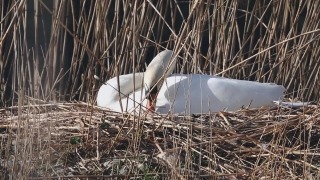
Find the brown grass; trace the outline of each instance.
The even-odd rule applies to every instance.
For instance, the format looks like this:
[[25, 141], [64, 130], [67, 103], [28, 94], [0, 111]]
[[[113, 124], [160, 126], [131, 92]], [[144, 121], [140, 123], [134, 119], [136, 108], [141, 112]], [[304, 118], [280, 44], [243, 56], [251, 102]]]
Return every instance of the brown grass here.
[[[318, 60], [320, 56], [319, 36], [320, 2], [311, 0], [299, 1], [284, 0], [256, 1], [219, 0], [215, 1], [157, 1], [145, 0], [133, 1], [129, 0], [115, 1], [45, 1], [10, 1], [0, 0], [0, 103], [1, 147], [0, 170], [10, 178], [51, 177], [98, 178], [101, 174], [125, 179], [141, 173], [140, 178], [163, 177], [170, 179], [177, 179], [193, 177], [215, 178], [272, 178], [276, 177], [291, 178], [301, 178], [318, 177], [318, 107], [309, 107], [295, 110], [282, 108], [270, 110], [258, 110], [216, 114], [197, 117], [180, 117], [156, 118], [155, 122], [146, 121], [145, 117], [135, 117], [102, 111], [90, 105], [95, 103], [96, 91], [101, 84], [93, 79], [93, 75], [98, 75], [105, 80], [121, 74], [143, 71], [147, 63], [163, 48], [169, 48], [179, 55], [176, 73], [193, 73], [218, 74], [227, 77], [283, 84], [287, 89], [287, 98], [318, 102], [320, 87], [319, 74], [320, 64]], [[88, 103], [66, 103], [75, 100]], [[143, 164], [144, 170], [138, 169]]]
[[[243, 110], [236, 112], [222, 112], [189, 117], [177, 116], [134, 117], [130, 115], [104, 111], [94, 106], [90, 106], [86, 103], [77, 102], [73, 103], [63, 103], [8, 107], [0, 110], [1, 120], [0, 125], [2, 141], [0, 148], [3, 158], [1, 165], [1, 170], [3, 174], [11, 178], [49, 178], [72, 178], [128, 178], [132, 177], [141, 178], [161, 179], [165, 178], [174, 179], [202, 178], [207, 179], [215, 178], [250, 179], [262, 178], [271, 179], [277, 178], [282, 179], [297, 178], [308, 179], [312, 177], [319, 177], [320, 164], [319, 141], [319, 118], [320, 110], [318, 106], [312, 105], [298, 109], [278, 108], [269, 109]], [[19, 109], [23, 112], [19, 115]]]

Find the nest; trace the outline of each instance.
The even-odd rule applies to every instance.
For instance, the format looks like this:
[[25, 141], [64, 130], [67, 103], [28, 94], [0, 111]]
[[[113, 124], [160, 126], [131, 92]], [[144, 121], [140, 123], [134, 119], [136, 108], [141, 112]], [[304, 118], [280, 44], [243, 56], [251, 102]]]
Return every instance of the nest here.
[[319, 122], [320, 108], [316, 105], [310, 105], [293, 109], [285, 107], [280, 107], [269, 109], [245, 109], [235, 112], [223, 112], [199, 115], [186, 116], [131, 114], [122, 114], [104, 110], [82, 102], [7, 107], [0, 110], [0, 134], [2, 138], [0, 149], [2, 154], [0, 164], [0, 172], [7, 177], [31, 177], [36, 179], [60, 177], [71, 178], [136, 178], [173, 179], [210, 179], [214, 178], [223, 179], [267, 179], [310, 178], [318, 176], [320, 160], [319, 144], [320, 132]]

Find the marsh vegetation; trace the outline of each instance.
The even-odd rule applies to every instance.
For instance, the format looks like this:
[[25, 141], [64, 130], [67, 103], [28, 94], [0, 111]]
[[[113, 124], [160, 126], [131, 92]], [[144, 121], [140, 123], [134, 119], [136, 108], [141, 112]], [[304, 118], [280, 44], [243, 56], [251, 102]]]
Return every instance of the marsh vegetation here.
[[[320, 24], [320, 2], [308, 0], [302, 1], [253, 0], [179, 1], [126, 0], [116, 1], [52, 1], [48, 0], [30, 1], [10, 1], [0, 0], [0, 125], [1, 145], [0, 174], [9, 179], [45, 178], [103, 178], [182, 179], [194, 177], [206, 179], [249, 178], [304, 178], [319, 177], [319, 112], [318, 103], [320, 87], [319, 73], [320, 65]], [[280, 107], [269, 109], [242, 110], [230, 113], [224, 112], [193, 116], [178, 116], [164, 115], [151, 118], [143, 115], [137, 116], [104, 111], [95, 106], [96, 93], [101, 84], [92, 77], [97, 74], [103, 80], [122, 74], [144, 71], [146, 66], [157, 53], [166, 48], [171, 49], [179, 56], [175, 73], [187, 73], [214, 74], [232, 78], [281, 84], [287, 88], [286, 98], [294, 100], [313, 101], [313, 105], [295, 109]]]

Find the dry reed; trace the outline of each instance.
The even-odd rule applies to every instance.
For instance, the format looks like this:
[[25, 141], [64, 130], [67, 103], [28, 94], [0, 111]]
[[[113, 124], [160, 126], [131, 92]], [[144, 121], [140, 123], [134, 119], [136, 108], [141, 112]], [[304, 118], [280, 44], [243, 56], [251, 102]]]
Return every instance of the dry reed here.
[[[294, 109], [283, 107], [268, 109], [241, 110], [237, 112], [224, 112], [190, 116], [171, 116], [135, 117], [129, 114], [123, 114], [102, 110], [97, 107], [80, 102], [71, 103], [39, 104], [20, 107], [16, 106], [0, 109], [1, 120], [0, 125], [2, 141], [0, 149], [3, 153], [4, 158], [1, 164], [2, 172], [9, 177], [58, 178], [112, 178], [126, 178], [130, 177], [164, 179], [162, 178], [176, 179], [201, 178], [205, 179], [218, 178], [250, 179], [262, 178], [273, 179], [304, 178], [318, 177], [320, 159], [319, 147], [320, 129], [319, 118], [320, 110], [318, 106], [312, 105]], [[19, 107], [22, 112], [19, 116]]]
[[[172, 49], [179, 56], [176, 72], [218, 74], [227, 77], [282, 84], [288, 89], [286, 98], [297, 98], [304, 101], [311, 100], [318, 102], [320, 87], [319, 75], [320, 63], [319, 31], [320, 7], [319, 1], [262, 0], [172, 1], [131, 0], [112, 1], [52, 1], [48, 0], [30, 1], [10, 1], [0, 0], [0, 91], [1, 157], [0, 170], [10, 178], [47, 177], [54, 176], [83, 178], [90, 174], [92, 178], [108, 173], [117, 178], [130, 177], [135, 173], [140, 173], [142, 177], [186, 178], [193, 176], [205, 178], [207, 177], [266, 178], [278, 177], [289, 178], [318, 176], [318, 107], [294, 110], [282, 108], [271, 110], [242, 111], [237, 113], [223, 113], [197, 117], [170, 117], [165, 121], [145, 122], [143, 117], [129, 116], [108, 112], [104, 115], [99, 109], [82, 103], [66, 104], [60, 102], [76, 100], [94, 104], [97, 90], [100, 84], [92, 78], [96, 74], [105, 80], [121, 74], [142, 71], [155, 54], [164, 48]], [[111, 121], [105, 129], [101, 127], [105, 120]], [[141, 165], [148, 168], [143, 171], [137, 167]], [[74, 140], [74, 146], [69, 140]], [[119, 163], [113, 163], [118, 158]]]

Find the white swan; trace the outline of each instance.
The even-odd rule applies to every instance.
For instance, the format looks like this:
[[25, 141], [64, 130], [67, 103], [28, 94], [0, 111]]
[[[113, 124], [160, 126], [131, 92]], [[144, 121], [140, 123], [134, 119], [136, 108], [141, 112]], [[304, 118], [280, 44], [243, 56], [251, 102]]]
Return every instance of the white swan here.
[[[263, 83], [241, 80], [231, 79], [214, 76], [195, 74], [190, 74], [182, 75], [176, 74], [169, 76], [175, 67], [172, 66], [166, 71], [172, 55], [172, 51], [166, 50], [157, 55], [148, 66], [145, 73], [139, 73], [123, 75], [119, 76], [119, 85], [121, 93], [118, 92], [117, 76], [109, 80], [98, 90], [97, 101], [98, 106], [104, 107], [116, 111], [121, 112], [121, 104], [123, 111], [130, 111], [137, 106], [139, 111], [139, 103], [142, 102], [142, 108], [146, 107], [150, 110], [154, 110], [159, 113], [170, 113], [188, 114], [201, 113], [216, 112], [224, 110], [231, 111], [238, 110], [244, 107], [258, 108], [264, 106], [274, 106], [274, 101], [283, 99], [285, 87], [271, 83]], [[155, 85], [161, 78], [163, 75], [165, 80], [162, 85], [159, 83]], [[135, 85], [133, 82], [133, 77], [135, 80]], [[147, 101], [145, 98], [147, 92]], [[121, 97], [121, 103], [118, 98]]]

